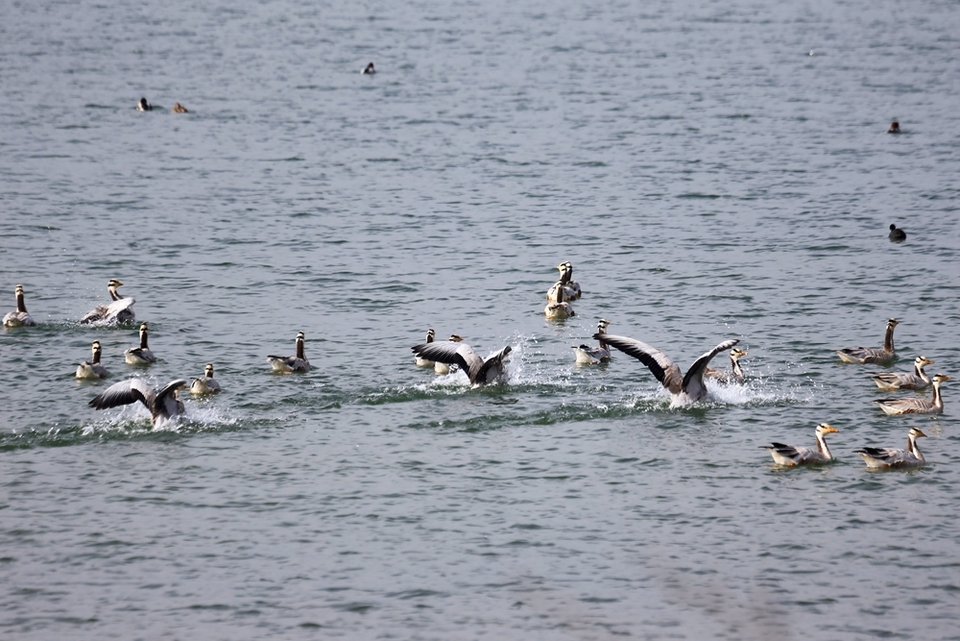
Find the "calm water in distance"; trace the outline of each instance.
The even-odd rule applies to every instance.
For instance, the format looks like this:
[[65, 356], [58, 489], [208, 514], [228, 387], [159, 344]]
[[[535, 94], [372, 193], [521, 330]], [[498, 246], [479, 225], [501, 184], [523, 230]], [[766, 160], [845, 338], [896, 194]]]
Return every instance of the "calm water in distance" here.
[[[11, 310], [17, 283], [38, 326], [0, 332], [0, 359], [6, 370], [0, 408], [0, 635], [6, 639], [762, 639], [960, 639], [960, 470], [957, 381], [943, 385], [947, 412], [937, 419], [885, 417], [871, 401], [886, 396], [868, 379], [873, 367], [840, 365], [833, 349], [881, 344], [885, 319], [897, 317], [898, 371], [922, 353], [960, 381], [960, 182], [960, 12], [956, 3], [555, 2], [119, 3], [0, 4], [0, 312]], [[748, 351], [744, 384], [712, 387], [709, 401], [676, 411], [645, 366], [622, 353], [602, 367], [577, 367], [570, 347], [589, 341], [601, 316], [619, 333], [656, 345], [684, 366], [725, 338], [738, 338]], [[95, 412], [86, 403], [109, 384], [137, 373], [156, 385], [199, 374], [212, 361], [225, 392], [211, 399], [185, 399], [188, 417], [179, 427], [154, 432], [142, 406]], [[472, 391], [461, 373], [442, 377], [414, 366], [411, 351], [428, 329], [461, 335], [483, 355], [511, 344], [508, 385]], [[123, 279], [160, 362], [138, 373], [123, 363], [123, 350], [137, 343], [136, 327], [82, 327], [76, 320], [105, 298], [109, 278]], [[841, 430], [829, 439], [838, 463], [817, 469], [779, 470], [761, 446], [774, 440], [812, 447], [814, 425], [826, 421]], [[903, 447], [913, 425], [923, 428], [927, 467], [916, 472], [868, 473], [853, 449], [867, 445]], [[559, 261], [570, 260], [585, 293], [567, 322], [545, 322], [542, 310]], [[291, 354], [300, 329], [314, 370], [303, 376], [273, 375], [266, 354]], [[96, 338], [102, 342], [108, 381], [78, 384], [72, 374]], [[886, 240], [890, 222], [908, 231], [905, 244]], [[149, 113], [133, 109], [142, 95], [157, 107]], [[903, 134], [883, 133], [898, 118]], [[371, 60], [376, 76], [358, 73]]]

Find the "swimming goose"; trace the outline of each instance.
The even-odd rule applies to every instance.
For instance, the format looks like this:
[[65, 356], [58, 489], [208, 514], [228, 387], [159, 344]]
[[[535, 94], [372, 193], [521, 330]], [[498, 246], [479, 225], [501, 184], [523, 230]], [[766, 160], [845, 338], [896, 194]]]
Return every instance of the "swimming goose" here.
[[361, 71], [361, 75], [372, 75], [376, 73], [375, 67], [373, 62], [369, 62], [367, 66]]
[[108, 291], [113, 302], [105, 306], [101, 305], [90, 311], [80, 320], [80, 324], [124, 324], [135, 321], [135, 313], [132, 307], [136, 300], [130, 297], [122, 297], [117, 290], [123, 283], [117, 279], [111, 279], [108, 283]]
[[[603, 341], [599, 341], [599, 344], [596, 348], [582, 343], [579, 347], [572, 347], [575, 351], [577, 364], [592, 365], [608, 361], [611, 355], [609, 348]], [[605, 333], [606, 329], [611, 323], [604, 319], [598, 320], [597, 333]]]
[[186, 386], [188, 381], [181, 379], [172, 381], [158, 391], [154, 391], [151, 386], [142, 379], [135, 378], [119, 382], [109, 387], [89, 402], [89, 406], [99, 410], [130, 404], [139, 401], [151, 412], [151, 418], [154, 429], [171, 420], [176, 420], [184, 411], [184, 404], [179, 399], [178, 390]]
[[150, 105], [145, 97], [142, 97], [137, 104], [137, 111], [147, 111], [152, 110], [153, 107]]
[[296, 337], [296, 354], [293, 356], [282, 356], [268, 355], [267, 359], [270, 363], [274, 371], [283, 373], [300, 372], [308, 372], [311, 368], [309, 361], [305, 358], [304, 351], [304, 344], [305, 338], [304, 334], [301, 330]]
[[912, 467], [920, 467], [925, 464], [925, 460], [916, 443], [916, 438], [926, 437], [926, 434], [916, 427], [912, 427], [909, 431], [907, 449], [896, 449], [865, 447], [854, 452], [860, 454], [869, 469], [882, 469]]
[[126, 349], [124, 353], [125, 357], [125, 362], [132, 365], [148, 365], [156, 361], [157, 359], [148, 346], [148, 330], [147, 323], [143, 322], [140, 326], [139, 331], [140, 343], [139, 347]]
[[472, 347], [461, 341], [450, 340], [425, 343], [411, 348], [414, 353], [422, 357], [436, 362], [457, 365], [467, 374], [472, 385], [480, 386], [505, 380], [505, 369], [503, 361], [512, 349], [509, 345], [484, 360], [476, 353]]
[[174, 113], [188, 113], [188, 110], [178, 102], [177, 101], [172, 109], [173, 114]]
[[721, 383], [731, 383], [743, 381], [745, 376], [741, 365], [740, 364], [740, 359], [748, 354], [748, 350], [744, 349], [735, 348], [730, 351], [731, 370], [721, 370], [708, 367], [703, 375]]
[[[415, 356], [415, 365], [418, 367], [435, 367], [435, 362]], [[432, 343], [435, 338], [435, 330], [431, 328], [427, 330], [425, 342], [427, 343]]]
[[904, 230], [897, 228], [895, 224], [891, 224], [889, 228], [890, 230], [888, 237], [890, 241], [895, 242], [901, 242], [905, 240], [907, 236]]
[[575, 312], [570, 304], [564, 300], [565, 296], [565, 291], [562, 286], [556, 287], [560, 284], [559, 280], [555, 286], [555, 291], [556, 301], [548, 303], [544, 309], [544, 313], [547, 319], [552, 320], [565, 319], [569, 317], [575, 316]]
[[101, 345], [99, 341], [92, 342], [92, 356], [91, 360], [80, 363], [76, 371], [75, 378], [80, 379], [93, 379], [106, 378], [108, 374], [107, 370], [100, 364], [101, 354]]
[[33, 326], [36, 324], [26, 309], [24, 299], [24, 290], [21, 284], [15, 287], [15, 293], [17, 305], [17, 309], [6, 314], [3, 319], [3, 327]]
[[886, 414], [891, 415], [914, 414], [942, 414], [944, 408], [940, 388], [941, 383], [952, 379], [948, 376], [943, 374], [937, 374], [932, 378], [933, 392], [933, 398], [929, 400], [925, 398], [880, 399], [875, 401]]
[[761, 446], [762, 449], [767, 449], [777, 465], [788, 466], [806, 465], [826, 463], [832, 461], [833, 457], [825, 441], [825, 435], [840, 431], [825, 422], [817, 425], [815, 430], [817, 445], [816, 449], [812, 448], [793, 446], [775, 442], [768, 446]]
[[580, 298], [582, 294], [580, 286], [577, 282], [572, 280], [572, 273], [573, 269], [572, 264], [568, 261], [564, 261], [556, 267], [561, 273], [560, 279], [547, 291], [547, 300], [550, 302], [560, 302], [557, 297], [557, 291], [562, 288], [564, 299], [568, 301], [576, 300]]
[[887, 322], [883, 349], [859, 347], [855, 348], [846, 348], [836, 351], [842, 362], [851, 363], [863, 364], [870, 363], [876, 363], [884, 365], [890, 364], [895, 359], [895, 351], [893, 337], [894, 329], [900, 323], [894, 318], [890, 318]]
[[646, 365], [657, 379], [672, 396], [670, 408], [687, 405], [704, 398], [708, 392], [703, 381], [703, 374], [710, 360], [717, 354], [739, 343], [739, 339], [725, 340], [709, 351], [700, 356], [682, 377], [680, 368], [665, 354], [656, 348], [635, 339], [598, 332], [593, 337], [636, 358]]
[[887, 391], [902, 389], [919, 390], [924, 389], [931, 384], [931, 380], [924, 370], [924, 366], [934, 364], [934, 362], [921, 355], [916, 358], [914, 362], [915, 367], [913, 372], [882, 372], [871, 374], [872, 379], [880, 389]]
[[214, 368], [212, 362], [205, 365], [204, 376], [199, 378], [194, 378], [190, 387], [190, 393], [194, 395], [204, 395], [217, 393], [221, 391], [221, 387], [214, 377]]

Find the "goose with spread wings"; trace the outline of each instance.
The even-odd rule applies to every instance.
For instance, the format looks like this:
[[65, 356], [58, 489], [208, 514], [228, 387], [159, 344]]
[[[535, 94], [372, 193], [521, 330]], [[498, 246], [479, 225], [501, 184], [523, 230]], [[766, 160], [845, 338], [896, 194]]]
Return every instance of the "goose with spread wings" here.
[[179, 400], [178, 391], [182, 388], [187, 386], [187, 380], [179, 379], [170, 382], [157, 392], [143, 379], [135, 378], [119, 382], [109, 387], [89, 402], [90, 407], [100, 410], [140, 402], [150, 411], [152, 424], [154, 428], [162, 426], [166, 422], [177, 419], [184, 411], [184, 403]]
[[739, 339], [725, 340], [698, 358], [684, 375], [680, 369], [666, 354], [654, 347], [635, 339], [622, 336], [613, 335], [597, 332], [593, 338], [636, 358], [646, 365], [657, 379], [672, 396], [671, 408], [688, 405], [705, 397], [707, 392], [703, 377], [710, 360], [719, 353], [730, 348], [739, 343]]
[[424, 343], [411, 348], [416, 356], [438, 363], [446, 363], [452, 365], [458, 365], [468, 376], [472, 385], [480, 386], [505, 380], [506, 373], [503, 361], [513, 349], [508, 345], [486, 359], [481, 358], [472, 347], [464, 342], [451, 340]]

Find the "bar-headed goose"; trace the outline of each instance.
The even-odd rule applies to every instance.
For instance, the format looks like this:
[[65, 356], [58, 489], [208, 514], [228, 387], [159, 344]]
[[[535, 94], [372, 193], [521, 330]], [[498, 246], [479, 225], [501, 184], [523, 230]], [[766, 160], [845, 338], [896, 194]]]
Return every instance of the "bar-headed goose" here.
[[175, 420], [184, 412], [184, 406], [178, 395], [178, 390], [186, 386], [188, 381], [181, 379], [172, 381], [157, 392], [152, 387], [142, 379], [135, 378], [119, 382], [109, 387], [89, 402], [90, 406], [99, 410], [140, 402], [150, 411], [153, 428], [159, 427], [168, 421]]
[[941, 383], [952, 379], [948, 376], [943, 374], [937, 374], [932, 378], [933, 392], [933, 398], [929, 400], [925, 398], [913, 398], [881, 399], [875, 401], [886, 414], [891, 415], [914, 414], [942, 414], [944, 407], [940, 389]]
[[916, 443], [916, 438], [926, 437], [926, 434], [916, 427], [912, 427], [909, 431], [907, 449], [865, 447], [854, 452], [860, 454], [869, 469], [905, 468], [920, 467], [925, 464], [925, 460]]
[[76, 371], [75, 378], [80, 379], [98, 379], [107, 377], [108, 373], [104, 366], [100, 364], [101, 356], [101, 345], [99, 341], [92, 342], [92, 355], [91, 360], [80, 363]]
[[[418, 367], [435, 367], [435, 363], [430, 360], [422, 358], [419, 356], [415, 356], [415, 365]], [[435, 329], [429, 328], [426, 334], [425, 342], [430, 343], [434, 342], [435, 338]]]
[[[451, 373], [451, 371], [456, 370], [457, 366], [442, 362], [436, 361], [434, 364], [434, 372], [438, 375], [446, 375]], [[451, 334], [447, 341], [460, 343], [464, 340], [459, 334]]]
[[734, 348], [729, 353], [731, 364], [731, 370], [721, 370], [708, 367], [704, 375], [709, 378], [721, 383], [738, 383], [743, 381], [745, 376], [739, 360], [748, 354], [748, 350], [744, 349]]
[[414, 353], [430, 360], [459, 366], [468, 376], [472, 385], [477, 386], [503, 381], [506, 373], [503, 361], [512, 349], [509, 345], [484, 360], [476, 353], [472, 347], [464, 342], [450, 340], [425, 343], [411, 348]]
[[891, 318], [887, 321], [884, 341], [884, 345], [882, 349], [861, 347], [851, 348], [846, 348], [836, 351], [842, 362], [859, 364], [874, 363], [887, 365], [894, 361], [895, 356], [895, 351], [893, 338], [894, 330], [899, 323], [895, 318]]
[[[596, 348], [582, 343], [579, 347], [572, 347], [575, 351], [577, 364], [588, 365], [593, 365], [609, 361], [611, 354], [608, 346], [601, 340]], [[598, 320], [597, 333], [605, 333], [606, 329], [611, 323], [604, 319]]]
[[544, 309], [544, 314], [548, 320], [554, 320], [565, 319], [576, 315], [572, 307], [565, 299], [565, 292], [563, 287], [557, 287], [555, 284], [555, 290], [556, 302], [548, 302]]
[[304, 349], [305, 335], [301, 330], [296, 337], [296, 352], [294, 356], [282, 356], [268, 355], [267, 359], [270, 363], [274, 371], [283, 373], [302, 372], [308, 372], [311, 368], [309, 361], [305, 357]]
[[86, 314], [80, 321], [81, 324], [123, 324], [135, 321], [135, 313], [132, 307], [136, 301], [132, 297], [122, 297], [117, 290], [123, 283], [117, 279], [111, 279], [108, 283], [108, 291], [113, 301], [108, 305], [100, 305]]
[[15, 290], [17, 309], [6, 314], [3, 319], [3, 327], [33, 326], [36, 324], [26, 309], [24, 298], [24, 290], [22, 285], [16, 285]]
[[148, 331], [147, 322], [142, 322], [139, 328], [139, 334], [140, 342], [139, 347], [126, 349], [124, 353], [126, 363], [133, 365], [147, 365], [156, 362], [157, 358], [148, 347]]
[[657, 379], [672, 396], [671, 408], [688, 405], [701, 399], [706, 396], [707, 390], [703, 380], [703, 374], [710, 360], [717, 354], [736, 345], [740, 339], [725, 340], [698, 358], [684, 375], [676, 364], [665, 354], [658, 349], [635, 339], [598, 332], [593, 337], [636, 358], [646, 365]]
[[936, 363], [922, 355], [915, 358], [913, 372], [882, 372], [871, 374], [872, 379], [881, 390], [890, 391], [900, 389], [919, 390], [924, 389], [931, 384], [931, 380], [924, 370], [924, 366]]
[[767, 449], [777, 465], [787, 466], [808, 465], [826, 463], [832, 461], [833, 457], [825, 441], [825, 435], [840, 432], [836, 428], [826, 423], [817, 424], [815, 432], [817, 444], [816, 448], [793, 446], [775, 442], [768, 446], [761, 446], [762, 449]]
[[190, 393], [194, 395], [205, 395], [217, 393], [221, 391], [221, 387], [214, 377], [214, 368], [212, 363], [206, 364], [203, 377], [194, 378], [190, 387]]
[[[568, 261], [564, 261], [555, 268], [561, 272], [560, 279], [547, 291], [547, 298], [548, 302], [561, 302], [562, 300], [571, 301], [579, 299], [582, 294], [581, 289], [578, 283], [572, 280], [573, 265]], [[562, 290], [563, 297], [561, 300], [558, 296], [559, 290]]]

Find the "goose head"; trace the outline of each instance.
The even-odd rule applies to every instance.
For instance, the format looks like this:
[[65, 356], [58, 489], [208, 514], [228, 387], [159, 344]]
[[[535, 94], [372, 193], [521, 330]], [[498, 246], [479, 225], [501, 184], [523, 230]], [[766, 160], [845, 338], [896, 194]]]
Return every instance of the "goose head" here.
[[828, 423], [821, 423], [816, 426], [816, 435], [821, 438], [827, 434], [833, 433], [837, 433], [840, 431]]

